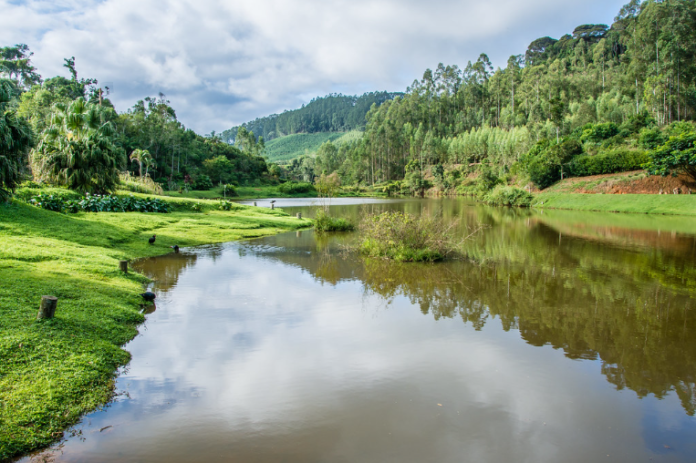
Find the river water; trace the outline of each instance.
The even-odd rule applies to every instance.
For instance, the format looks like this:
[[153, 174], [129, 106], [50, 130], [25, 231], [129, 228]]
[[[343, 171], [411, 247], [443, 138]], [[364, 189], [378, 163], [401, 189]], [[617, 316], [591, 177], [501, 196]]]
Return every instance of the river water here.
[[[158, 302], [135, 339], [126, 346], [134, 358], [117, 379], [118, 398], [103, 410], [87, 415], [62, 444], [21, 461], [108, 462], [584, 462], [696, 461], [696, 219], [677, 217], [519, 210], [487, 207], [458, 199], [393, 201], [333, 202], [333, 214], [356, 218], [365, 211], [395, 210], [438, 215], [483, 230], [466, 244], [471, 259], [432, 264], [402, 264], [365, 260], [344, 252], [343, 245], [356, 239], [352, 233], [319, 238], [309, 230], [250, 241], [203, 247], [140, 262], [138, 269], [153, 279]], [[289, 212], [312, 213], [307, 201], [279, 202]]]

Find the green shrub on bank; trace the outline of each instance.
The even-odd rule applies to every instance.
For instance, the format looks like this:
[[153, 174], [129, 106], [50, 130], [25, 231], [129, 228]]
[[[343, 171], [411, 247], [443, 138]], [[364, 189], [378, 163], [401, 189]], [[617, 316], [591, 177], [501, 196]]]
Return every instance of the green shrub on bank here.
[[497, 206], [524, 207], [530, 207], [534, 196], [525, 190], [512, 186], [505, 186], [499, 185], [487, 194], [483, 198], [487, 204]]
[[314, 185], [310, 183], [304, 182], [288, 182], [281, 184], [278, 188], [281, 193], [288, 194], [293, 194], [306, 193], [310, 192], [315, 191]]
[[346, 231], [350, 231], [354, 230], [354, 224], [343, 218], [336, 218], [332, 217], [321, 208], [317, 213], [314, 220], [314, 228], [319, 233]]
[[92, 195], [86, 194], [83, 199], [67, 199], [49, 194], [40, 193], [29, 200], [32, 205], [51, 211], [75, 213], [80, 212], [144, 212], [167, 213], [170, 209], [170, 205], [165, 201], [155, 198], [137, 198], [133, 196], [125, 197], [120, 197], [108, 195]]
[[369, 257], [377, 257], [390, 259], [401, 262], [432, 262], [441, 260], [450, 255], [456, 254], [459, 249], [459, 244], [455, 239], [457, 228], [456, 223], [446, 221], [441, 218], [425, 216], [416, 216], [400, 212], [384, 212], [384, 213], [365, 216], [360, 224], [361, 242], [359, 249], [362, 254]]
[[608, 174], [642, 169], [642, 165], [648, 162], [649, 158], [644, 151], [629, 150], [624, 148], [600, 153], [593, 156], [584, 155], [575, 157], [569, 164], [568, 169], [569, 176], [579, 177], [595, 175]]

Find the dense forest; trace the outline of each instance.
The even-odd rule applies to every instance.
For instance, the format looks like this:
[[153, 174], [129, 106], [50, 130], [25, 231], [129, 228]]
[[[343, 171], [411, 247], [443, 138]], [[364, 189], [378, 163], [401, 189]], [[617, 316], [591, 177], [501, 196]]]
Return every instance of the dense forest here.
[[257, 119], [222, 132], [221, 138], [231, 143], [235, 142], [238, 130], [242, 127], [267, 141], [287, 135], [300, 133], [345, 132], [365, 129], [365, 116], [375, 104], [377, 106], [402, 94], [398, 93], [380, 92], [372, 92], [357, 96], [350, 96], [335, 94], [315, 98], [301, 108]]
[[85, 192], [111, 192], [118, 186], [147, 191], [159, 190], [159, 185], [169, 189], [208, 189], [216, 183], [258, 184], [269, 179], [268, 167], [261, 153], [263, 148], [250, 133], [238, 138], [236, 147], [216, 137], [204, 137], [185, 127], [177, 118], [175, 110], [163, 94], [142, 99], [125, 112], [118, 114], [109, 99], [109, 87], [100, 87], [96, 79], [79, 78], [74, 58], [64, 60], [71, 77], [42, 78], [31, 62], [32, 53], [27, 45], [0, 47], [0, 175], [0, 194], [5, 197], [21, 180], [32, 177], [36, 182], [63, 185]]
[[[415, 80], [405, 93], [369, 110], [363, 139], [350, 145], [334, 146], [328, 143], [321, 147], [316, 156], [293, 160], [287, 175], [307, 181], [322, 173], [338, 172], [344, 184], [390, 184], [393, 189], [421, 193], [432, 181], [443, 190], [465, 193], [498, 183], [533, 184], [543, 188], [568, 175], [580, 176], [642, 168], [655, 150], [673, 154], [678, 146], [681, 159], [665, 163], [657, 161], [647, 165], [655, 173], [695, 170], [694, 126], [683, 121], [693, 121], [696, 111], [696, 0], [633, 0], [621, 9], [611, 26], [600, 24], [581, 25], [559, 39], [544, 37], [532, 41], [525, 53], [509, 57], [506, 67], [494, 69], [486, 53], [462, 67], [441, 64], [434, 70], [427, 69], [420, 80]], [[478, 185], [468, 185], [478, 175]]]

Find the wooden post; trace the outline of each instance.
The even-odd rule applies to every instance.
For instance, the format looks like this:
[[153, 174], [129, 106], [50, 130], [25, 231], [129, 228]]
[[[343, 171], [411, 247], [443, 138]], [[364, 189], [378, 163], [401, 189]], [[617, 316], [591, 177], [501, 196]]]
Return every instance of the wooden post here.
[[273, 203], [271, 203], [271, 209], [274, 210], [274, 206], [275, 207]]
[[39, 311], [37, 315], [37, 319], [50, 319], [54, 317], [57, 305], [58, 298], [56, 297], [43, 295], [41, 301], [41, 303]]
[[257, 202], [255, 202], [253, 204], [255, 208], [257, 206]]
[[302, 219], [302, 213], [298, 212], [296, 215], [296, 216], [298, 219]]
[[128, 261], [126, 260], [120, 260], [119, 263], [119, 267], [122, 272], [127, 273], [128, 273]]

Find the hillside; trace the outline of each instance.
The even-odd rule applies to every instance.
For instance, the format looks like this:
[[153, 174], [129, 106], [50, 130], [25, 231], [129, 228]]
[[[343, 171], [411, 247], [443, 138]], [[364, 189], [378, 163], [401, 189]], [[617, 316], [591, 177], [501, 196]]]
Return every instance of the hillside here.
[[354, 140], [359, 140], [363, 133], [358, 130], [349, 132], [327, 132], [294, 134], [274, 139], [267, 143], [265, 154], [269, 161], [283, 164], [295, 158], [308, 154], [314, 154], [322, 144], [328, 141], [338, 145]]
[[275, 114], [257, 119], [232, 128], [222, 132], [221, 136], [224, 141], [231, 142], [235, 141], [238, 129], [242, 127], [254, 133], [257, 137], [262, 136], [266, 142], [285, 136], [295, 134], [313, 134], [323, 132], [345, 132], [365, 129], [366, 116], [373, 104], [379, 106], [383, 103], [401, 94], [383, 91], [366, 93], [360, 96], [349, 96], [338, 94], [331, 94], [324, 97], [317, 97], [307, 104], [296, 110], [285, 111], [281, 114]]

